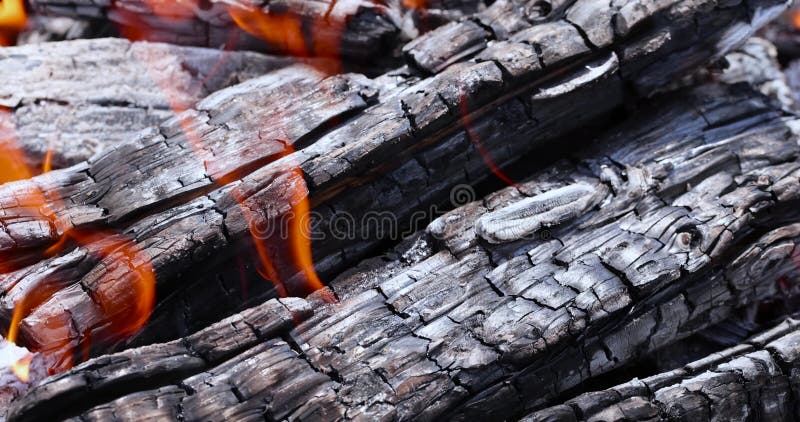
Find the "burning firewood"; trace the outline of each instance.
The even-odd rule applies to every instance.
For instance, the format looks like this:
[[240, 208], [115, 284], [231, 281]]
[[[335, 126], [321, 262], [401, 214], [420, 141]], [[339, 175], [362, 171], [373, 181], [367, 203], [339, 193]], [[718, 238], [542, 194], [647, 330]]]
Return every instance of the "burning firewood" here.
[[[23, 179], [0, 185], [0, 317], [6, 339], [0, 356], [22, 370], [0, 372], [0, 402], [12, 399], [10, 420], [37, 420], [55, 413], [61, 418], [278, 419], [471, 419], [565, 416], [561, 403], [577, 394], [618, 384], [617, 372], [665, 347], [749, 313], [747, 330], [762, 328], [758, 305], [799, 299], [797, 245], [800, 240], [800, 127], [786, 83], [767, 42], [755, 40], [724, 58], [787, 6], [782, 0], [718, 1], [714, 0], [624, 1], [270, 1], [250, 3], [143, 0], [100, 2], [33, 0], [33, 9], [118, 23], [125, 37], [231, 48], [259, 47], [302, 59], [106, 39], [0, 49], [0, 77], [14, 82], [1, 90], [0, 140], [12, 154], [0, 154], [0, 169]], [[703, 415], [694, 397], [675, 386], [686, 381], [702, 393], [709, 375], [675, 374], [656, 391], [636, 391], [577, 413], [578, 402], [567, 402], [574, 418], [590, 414]], [[89, 156], [86, 134], [108, 138], [102, 153], [68, 168], [48, 171]], [[17, 15], [0, 15], [0, 32], [6, 44], [22, 31]], [[50, 135], [70, 140], [59, 151], [41, 142]], [[764, 341], [750, 343], [768, 351], [792, 349]], [[727, 386], [748, 388], [762, 373]], [[391, 255], [361, 261], [392, 245]], [[701, 368], [743, 364], [723, 359]], [[652, 409], [652, 403], [671, 401], [676, 407]], [[38, 376], [23, 384], [25, 368]], [[357, 65], [366, 74], [342, 72]]]
[[[310, 66], [287, 67], [211, 95], [196, 106], [87, 163], [0, 187], [3, 229], [0, 246], [4, 261], [2, 316], [13, 325], [19, 322], [21, 343], [38, 351], [59, 355], [58, 371], [85, 357], [108, 351], [108, 347], [167, 340], [197, 330], [243, 306], [241, 295], [249, 288], [253, 302], [275, 295], [303, 295], [322, 286], [311, 263], [324, 275], [335, 273], [392, 237], [374, 228], [358, 238], [336, 236], [325, 215], [343, 212], [359, 221], [373, 213], [390, 212], [399, 221], [408, 221], [419, 210], [448, 200], [452, 187], [462, 183], [476, 184], [493, 174], [508, 179], [498, 168], [509, 165], [534, 148], [604, 116], [628, 95], [650, 95], [686, 72], [712, 60], [747, 37], [768, 15], [779, 12], [783, 4], [763, 2], [713, 9], [714, 3], [684, 1], [651, 9], [643, 16], [628, 10], [629, 27], [616, 35], [613, 51], [600, 43], [587, 45], [580, 30], [564, 19], [524, 28], [476, 53], [476, 58], [451, 65], [428, 77], [404, 68], [374, 79], [352, 74], [328, 76]], [[326, 237], [313, 243], [314, 261], [303, 222], [312, 207], [324, 217], [312, 234]], [[461, 45], [420, 43], [406, 50], [412, 57], [434, 57], [424, 50], [443, 49], [450, 55]], [[221, 298], [214, 307], [207, 306], [208, 297]], [[230, 266], [239, 257], [250, 265]], [[574, 216], [582, 210], [570, 210], [563, 215]]]
[[[800, 240], [800, 225], [785, 223], [797, 219], [800, 173], [797, 119], [748, 88], [710, 85], [654, 99], [631, 119], [562, 161], [517, 184], [441, 216], [395, 260], [372, 260], [330, 283], [341, 302], [317, 305], [313, 316], [279, 339], [254, 345], [244, 342], [224, 363], [192, 365], [192, 350], [165, 380], [140, 387], [136, 373], [166, 346], [155, 345], [97, 359], [44, 382], [12, 406], [11, 420], [27, 420], [58, 408], [87, 419], [136, 414], [194, 420], [265, 415], [271, 419], [356, 417], [409, 419], [447, 416], [458, 419], [506, 418], [553, 403], [562, 393], [730, 316], [735, 309], [751, 303], [799, 293], [794, 281], [800, 272], [795, 251]], [[499, 238], [491, 235], [495, 223], [509, 217], [539, 220], [558, 209], [571, 209], [556, 226], [540, 225]], [[89, 389], [100, 399], [77, 405], [72, 395]], [[115, 361], [110, 372], [133, 376], [96, 376]], [[247, 320], [252, 310], [230, 321]], [[195, 337], [201, 339], [216, 332], [211, 329]], [[577, 195], [586, 202], [571, 202]]]

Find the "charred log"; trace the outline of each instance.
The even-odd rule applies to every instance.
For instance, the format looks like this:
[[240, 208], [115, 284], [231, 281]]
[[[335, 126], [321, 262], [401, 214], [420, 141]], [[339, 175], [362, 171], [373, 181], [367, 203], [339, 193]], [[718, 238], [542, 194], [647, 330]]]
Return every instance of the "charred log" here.
[[[7, 269], [2, 279], [2, 317], [10, 321], [13, 309], [26, 302], [21, 327], [22, 343], [39, 351], [70, 350], [91, 344], [94, 354], [121, 340], [107, 330], [113, 317], [131, 311], [126, 285], [143, 263], [152, 266], [157, 282], [157, 307], [148, 329], [134, 339], [134, 344], [168, 340], [201, 328], [240, 307], [240, 271], [229, 266], [239, 255], [253, 261], [253, 227], [275, 225], [305, 194], [322, 214], [340, 211], [360, 219], [367, 212], [391, 211], [399, 221], [406, 221], [419, 209], [448, 200], [451, 187], [464, 182], [474, 184], [492, 175], [486, 160], [501, 167], [512, 163], [524, 154], [622, 104], [628, 86], [640, 95], [649, 95], [688, 70], [712, 60], [745, 39], [767, 15], [777, 13], [783, 4], [752, 2], [717, 9], [714, 2], [681, 1], [652, 7], [610, 46], [587, 45], [578, 28], [566, 21], [549, 22], [522, 30], [507, 41], [492, 43], [473, 60], [455, 64], [427, 78], [402, 69], [373, 80], [352, 74], [327, 77], [311, 67], [286, 68], [214, 94], [190, 110], [87, 163], [2, 187], [3, 231], [0, 244]], [[329, 236], [314, 244], [319, 270], [325, 274], [344, 268], [385, 241], [375, 230], [356, 240], [329, 235], [334, 229], [323, 224], [318, 229]], [[108, 228], [136, 241], [137, 253], [124, 250], [119, 236], [97, 241], [76, 241], [76, 232]], [[299, 295], [307, 291], [303, 273], [280, 276], [278, 291]], [[546, 226], [581, 213], [579, 209], [555, 210], [535, 224]], [[250, 268], [243, 272], [262, 292], [256, 300], [278, 294]], [[587, 205], [604, 192], [580, 187], [573, 194]], [[285, 244], [273, 242], [266, 254], [284, 254]], [[499, 233], [494, 219], [483, 225], [484, 234]], [[214, 308], [203, 304], [211, 297], [225, 298]], [[452, 48], [425, 44], [413, 48]], [[115, 306], [99, 306], [106, 299]], [[493, 240], [505, 241], [507, 233]]]
[[[250, 348], [213, 368], [131, 394], [118, 394], [92, 409], [70, 409], [86, 420], [134, 411], [197, 420], [265, 415], [270, 419], [348, 417], [417, 419], [521, 416], [525, 410], [550, 405], [564, 391], [729, 317], [735, 309], [763, 299], [797, 294], [795, 253], [800, 237], [798, 219], [800, 160], [796, 119], [746, 87], [708, 86], [658, 99], [629, 122], [594, 141], [582, 151], [521, 183], [443, 215], [396, 260], [370, 260], [330, 284], [342, 302], [322, 306], [281, 341]], [[80, 379], [96, 365], [91, 361], [37, 387], [12, 407], [11, 420], [24, 420], [68, 401], [71, 391], [56, 380]], [[272, 376], [242, 377], [244, 373], [288, 374], [302, 384], [288, 389]], [[509, 229], [507, 221], [520, 223]]]
[[[167, 120], [177, 112], [191, 107], [210, 93], [293, 63], [290, 59], [245, 52], [231, 52], [147, 43], [134, 43], [117, 39], [98, 39], [4, 48], [0, 53], [0, 77], [4, 82], [0, 90], [0, 147], [7, 156], [16, 150], [26, 159], [27, 168], [43, 170], [46, 155], [50, 154], [50, 165], [54, 168], [68, 167], [85, 160], [105, 149], [133, 138], [142, 130]], [[23, 175], [10, 174], [12, 169], [0, 169], [0, 177], [4, 182]]]

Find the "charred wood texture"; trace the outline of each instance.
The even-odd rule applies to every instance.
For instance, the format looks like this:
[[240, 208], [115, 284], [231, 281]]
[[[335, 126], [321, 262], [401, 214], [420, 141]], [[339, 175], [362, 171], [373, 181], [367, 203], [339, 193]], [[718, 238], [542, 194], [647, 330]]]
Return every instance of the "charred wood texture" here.
[[[139, 131], [160, 123], [175, 115], [176, 110], [186, 110], [213, 92], [293, 63], [290, 59], [245, 52], [232, 52], [112, 39], [98, 39], [13, 47], [0, 50], [0, 77], [4, 82], [0, 89], [0, 148], [6, 154], [17, 148], [26, 159], [29, 168], [42, 170], [47, 152], [51, 152], [51, 165], [56, 168], [68, 167], [80, 162], [109, 147], [133, 139]], [[8, 168], [0, 171], [6, 177]]]
[[[280, 274], [276, 290], [259, 277], [255, 268], [230, 268], [232, 260], [258, 261], [252, 240], [255, 228], [277, 224], [306, 193], [323, 216], [346, 211], [358, 221], [368, 212], [391, 212], [398, 221], [408, 221], [418, 209], [449, 200], [451, 187], [463, 183], [475, 184], [492, 175], [486, 160], [500, 167], [621, 105], [626, 95], [649, 95], [690, 70], [717, 58], [747, 38], [766, 18], [779, 12], [784, 4], [767, 1], [732, 4], [689, 0], [625, 7], [597, 10], [604, 18], [591, 21], [614, 28], [628, 21], [625, 32], [613, 34], [613, 44], [587, 43], [578, 25], [564, 19], [526, 27], [504, 41], [492, 42], [473, 59], [457, 63], [427, 77], [404, 69], [371, 80], [353, 73], [328, 77], [309, 66], [292, 66], [215, 93], [191, 109], [88, 162], [0, 187], [0, 248], [6, 268], [0, 282], [3, 294], [0, 316], [8, 322], [15, 307], [26, 306], [20, 326], [21, 343], [41, 352], [90, 349], [91, 354], [106, 352], [109, 344], [125, 346], [109, 326], [115, 316], [131, 312], [136, 305], [128, 298], [130, 281], [146, 263], [153, 268], [157, 284], [156, 308], [148, 325], [129, 345], [168, 340], [198, 330], [242, 307], [242, 277], [250, 281], [252, 302], [278, 294], [303, 295], [309, 290], [304, 274]], [[374, 229], [358, 239], [334, 237], [324, 221], [316, 229], [327, 237], [313, 244], [318, 269], [325, 275], [343, 269], [390, 238]], [[557, 194], [556, 202], [574, 199], [574, 204], [549, 210], [553, 203], [548, 197], [519, 209], [523, 216], [540, 209], [543, 214], [525, 222], [531, 231], [577, 217], [604, 195], [603, 188], [579, 184]], [[517, 210], [487, 216], [478, 227], [490, 242], [503, 242], [517, 234], [502, 228]], [[121, 249], [119, 236], [96, 241], [75, 241], [84, 230], [111, 230], [136, 243], [136, 253]], [[430, 48], [451, 56], [462, 45], [422, 43], [407, 50], [417, 57], [431, 57]], [[287, 249], [285, 243], [270, 242], [266, 255], [279, 256]], [[507, 13], [503, 18], [509, 23], [526, 17]], [[682, 190], [683, 178], [676, 174], [673, 190]], [[617, 212], [627, 211], [631, 204], [614, 202]], [[492, 10], [505, 10], [503, 2], [494, 2]], [[208, 297], [219, 298], [214, 307], [207, 306]], [[479, 255], [464, 270], [484, 261]], [[458, 243], [468, 250], [473, 244], [466, 240]]]
[[562, 404], [539, 411], [521, 419], [526, 422], [543, 421], [634, 421], [677, 420], [693, 421], [754, 419], [768, 421], [795, 420], [798, 413], [797, 372], [800, 368], [800, 322], [790, 318], [783, 323], [732, 348], [724, 350], [674, 370], [612, 387], [606, 390], [586, 393]]
[[[35, 395], [41, 395], [35, 400], [51, 400], [60, 410], [61, 415], [69, 415], [71, 406], [79, 410], [86, 402], [102, 403], [115, 395], [134, 392], [148, 386], [155, 387], [180, 382], [188, 376], [217, 368], [233, 357], [251, 354], [253, 349], [264, 349], [272, 346], [285, 347], [284, 354], [291, 350], [282, 337], [297, 323], [307, 318], [312, 312], [310, 305], [304, 300], [295, 297], [277, 300], [272, 300], [212, 325], [190, 336], [167, 343], [148, 346], [97, 359], [90, 373], [68, 373], [50, 379], [60, 387], [40, 389], [26, 397], [33, 399]], [[325, 378], [322, 374], [310, 377], [293, 377], [291, 368], [286, 369], [290, 372], [272, 374], [275, 387], [298, 392]], [[136, 413], [137, 409], [130, 409], [131, 413], [105, 414], [101, 410], [96, 416], [100, 418], [120, 418], [133, 419], [170, 416], [173, 420], [177, 418], [177, 414]], [[42, 411], [31, 401], [27, 402], [17, 401], [20, 410], [34, 418], [45, 418], [53, 414], [51, 410]], [[189, 382], [179, 388], [202, 388]], [[83, 404], [77, 404], [67, 397], [79, 398]], [[197, 376], [196, 381], [203, 384], [202, 376]]]
[[[137, 386], [139, 367], [160, 357], [165, 346], [155, 345], [98, 358], [39, 385], [11, 407], [10, 420], [28, 420], [58, 409], [87, 420], [134, 414], [200, 420], [255, 417], [279, 420], [298, 418], [440, 419], [512, 418], [551, 404], [565, 391], [731, 316], [736, 309], [767, 298], [797, 295], [799, 225], [795, 223], [800, 203], [800, 152], [796, 118], [744, 85], [729, 87], [711, 85], [658, 98], [628, 122], [588, 144], [585, 149], [519, 183], [443, 215], [399, 250], [396, 258], [368, 260], [330, 284], [341, 302], [314, 306], [315, 314], [279, 339], [252, 346], [246, 341], [222, 363], [192, 363], [191, 351], [156, 385]], [[729, 388], [748, 388], [748, 377], [788, 374], [796, 342], [792, 336], [777, 340], [767, 339], [739, 347], [741, 353], [775, 350], [781, 360], [777, 367], [753, 365], [738, 378], [729, 376]], [[694, 389], [671, 377], [662, 386], [678, 385], [655, 399], [676, 403], [664, 412], [704, 412], [706, 401], [725, 400], [723, 392], [704, 398], [702, 385]], [[785, 415], [784, 382], [777, 376], [773, 395], [762, 400], [774, 415]], [[620, 404], [621, 411], [636, 410], [647, 407], [648, 395]], [[728, 361], [721, 354], [719, 367], [731, 372], [748, 361]], [[103, 400], [82, 405], [75, 399], [90, 390]], [[726, 374], [715, 371], [691, 384]], [[113, 388], [102, 386], [106, 370]], [[251, 311], [230, 320], [248, 320]], [[728, 407], [711, 404], [712, 412]]]
[[[625, 20], [609, 11], [605, 24], [618, 26], [623, 20], [638, 29], [615, 35], [614, 45], [587, 44], [577, 27], [565, 20], [526, 27], [505, 41], [491, 43], [472, 60], [457, 63], [427, 78], [402, 70], [373, 80], [350, 74], [329, 77], [310, 67], [288, 67], [211, 95], [193, 108], [85, 164], [0, 187], [3, 213], [2, 254], [9, 269], [3, 276], [2, 318], [10, 320], [13, 309], [24, 302], [26, 310], [20, 326], [22, 343], [40, 352], [91, 346], [95, 354], [120, 341], [107, 331], [110, 318], [131, 311], [132, 304], [121, 295], [143, 261], [154, 268], [158, 289], [157, 308], [148, 326], [132, 344], [169, 340], [199, 329], [240, 307], [240, 271], [230, 265], [232, 258], [253, 250], [252, 228], [277, 222], [297, 200], [295, 192], [308, 193], [316, 210], [348, 212], [359, 220], [366, 211], [390, 211], [401, 222], [423, 207], [446, 201], [453, 185], [478, 182], [491, 175], [484, 159], [505, 167], [526, 152], [599, 117], [622, 102], [628, 88], [644, 96], [743, 41], [767, 15], [779, 12], [782, 3], [752, 2], [719, 7], [713, 2], [681, 1], [643, 9]], [[341, 269], [384, 241], [375, 231], [357, 241], [329, 236], [314, 243], [317, 266], [324, 275]], [[86, 244], [62, 241], [67, 235], [86, 229], [110, 228], [135, 241], [141, 250], [132, 256], [119, 249], [116, 237]], [[549, 211], [550, 199], [529, 205], [544, 214], [527, 223], [532, 231], [576, 216], [584, 210], [572, 206]], [[479, 228], [490, 242], [502, 242], [516, 235], [502, 228], [513, 212], [486, 217]], [[605, 190], [577, 184], [561, 196], [592, 207]], [[300, 276], [286, 273], [277, 291], [295, 295], [307, 292]], [[245, 273], [264, 296], [277, 294], [250, 269]], [[461, 48], [455, 44], [419, 44], [410, 50]], [[30, 203], [29, 192], [43, 192], [49, 205]], [[279, 255], [286, 245], [273, 244], [268, 254]], [[209, 308], [205, 303], [209, 297], [220, 297], [219, 305]], [[104, 299], [115, 303], [111, 309], [97, 305]], [[614, 204], [622, 212], [628, 204]], [[322, 225], [323, 235], [333, 230]]]
[[38, 0], [30, 2], [37, 13], [110, 22], [118, 26], [121, 34], [139, 39], [183, 45], [259, 50], [313, 56], [332, 56], [363, 63], [390, 56], [404, 39], [475, 12], [485, 7], [481, 0], [437, 0], [424, 2], [415, 7], [406, 7], [418, 3], [395, 0], [383, 1], [291, 0], [225, 1], [182, 1], [117, 0], [109, 1], [79, 0]]

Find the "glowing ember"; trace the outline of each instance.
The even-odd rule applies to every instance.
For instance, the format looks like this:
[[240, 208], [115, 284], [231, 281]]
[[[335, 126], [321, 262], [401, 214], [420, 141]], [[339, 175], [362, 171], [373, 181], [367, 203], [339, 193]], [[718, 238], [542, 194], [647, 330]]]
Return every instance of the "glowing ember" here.
[[15, 44], [17, 35], [26, 27], [27, 17], [23, 1], [21, 0], [0, 0], [0, 46], [9, 46]]

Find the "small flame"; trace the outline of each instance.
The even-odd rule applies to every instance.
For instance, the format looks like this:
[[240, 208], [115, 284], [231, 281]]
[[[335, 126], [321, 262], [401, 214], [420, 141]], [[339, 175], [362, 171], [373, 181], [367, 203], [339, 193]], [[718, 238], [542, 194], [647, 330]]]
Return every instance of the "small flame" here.
[[791, 13], [791, 15], [792, 23], [795, 29], [800, 29], [800, 11], [795, 11]]
[[24, 383], [28, 383], [30, 379], [30, 366], [33, 359], [34, 355], [29, 353], [24, 356], [11, 365], [11, 370], [20, 381]]
[[[280, 296], [297, 295], [303, 296], [322, 289], [324, 286], [315, 270], [312, 255], [310, 225], [310, 205], [307, 187], [300, 167], [294, 167], [285, 174], [280, 186], [288, 190], [287, 199], [290, 211], [280, 216], [263, 215], [257, 205], [252, 208], [250, 202], [235, 189], [234, 196], [239, 203], [244, 217], [248, 224], [259, 262], [258, 273], [266, 280], [273, 283]], [[294, 150], [290, 145], [283, 155], [288, 157]]]
[[460, 104], [460, 108], [463, 127], [468, 137], [471, 141], [487, 166], [495, 175], [497, 177], [509, 186], [519, 186], [513, 180], [504, 173], [494, 161], [480, 139], [474, 131], [472, 127], [473, 126], [468, 104], [468, 98], [466, 94], [462, 94]]
[[155, 271], [150, 260], [135, 241], [109, 231], [88, 231], [74, 230], [66, 233], [56, 244], [46, 250], [47, 255], [56, 255], [71, 244], [87, 247], [100, 248], [92, 254], [103, 264], [98, 266], [102, 272], [93, 284], [93, 298], [101, 307], [105, 316], [109, 318], [114, 335], [118, 337], [127, 337], [136, 333], [147, 323], [155, 304]]
[[321, 289], [324, 287], [315, 270], [313, 261], [311, 245], [310, 220], [310, 203], [308, 197], [308, 191], [303, 178], [302, 171], [298, 168], [294, 169], [295, 176], [303, 185], [297, 189], [293, 190], [292, 211], [295, 217], [295, 221], [290, 223], [289, 239], [290, 241], [290, 249], [295, 266], [303, 275], [306, 282], [306, 287], [313, 292]]
[[[86, 247], [99, 264], [82, 279], [91, 291], [92, 298], [99, 307], [100, 314], [110, 322], [107, 326], [92, 328], [95, 332], [85, 331], [79, 341], [80, 350], [76, 349], [69, 338], [62, 337], [65, 327], [69, 332], [70, 320], [61, 316], [40, 318], [36, 351], [52, 356], [50, 372], [54, 373], [69, 369], [74, 362], [88, 359], [92, 334], [98, 334], [112, 342], [128, 338], [143, 328], [150, 316], [155, 303], [155, 273], [150, 260], [134, 241], [110, 231], [85, 231], [75, 230], [67, 233], [54, 245], [44, 253], [51, 257], [74, 245]], [[14, 311], [7, 335], [9, 341], [15, 344], [18, 340], [20, 323], [29, 315], [36, 312], [38, 307], [52, 298], [59, 290], [60, 283], [54, 279], [37, 285], [25, 293], [22, 299], [15, 303]]]
[[23, 300], [15, 304], [11, 322], [9, 328], [8, 332], [6, 336], [7, 340], [11, 343], [16, 344], [18, 335], [19, 324], [21, 320], [23, 315], [24, 305], [24, 298]]
[[8, 108], [0, 107], [0, 183], [4, 183], [17, 180], [26, 179], [32, 177], [32, 173], [26, 164], [25, 155], [19, 146], [12, 114]]
[[27, 21], [27, 16], [24, 5], [23, 0], [0, 0], [0, 46], [10, 46], [16, 43], [17, 35], [25, 29]]
[[46, 153], [42, 169], [42, 173], [47, 173], [51, 171], [52, 171], [52, 163], [53, 149], [49, 147]]
[[[30, 352], [25, 355], [10, 366], [11, 370], [20, 381], [24, 383], [28, 382], [30, 378], [30, 366], [33, 356]], [[18, 334], [18, 329], [19, 323], [23, 315], [24, 306], [20, 302], [14, 309], [10, 326], [5, 339], [10, 343], [16, 345]]]
[[340, 53], [341, 36], [345, 30], [345, 22], [338, 21], [334, 18], [311, 21], [304, 17], [290, 11], [280, 13], [268, 12], [256, 7], [238, 4], [228, 6], [228, 13], [239, 28], [248, 33], [266, 42], [271, 48], [296, 57], [325, 57], [338, 59], [334, 61], [319, 61], [313, 64], [325, 73], [332, 74], [341, 72]]

